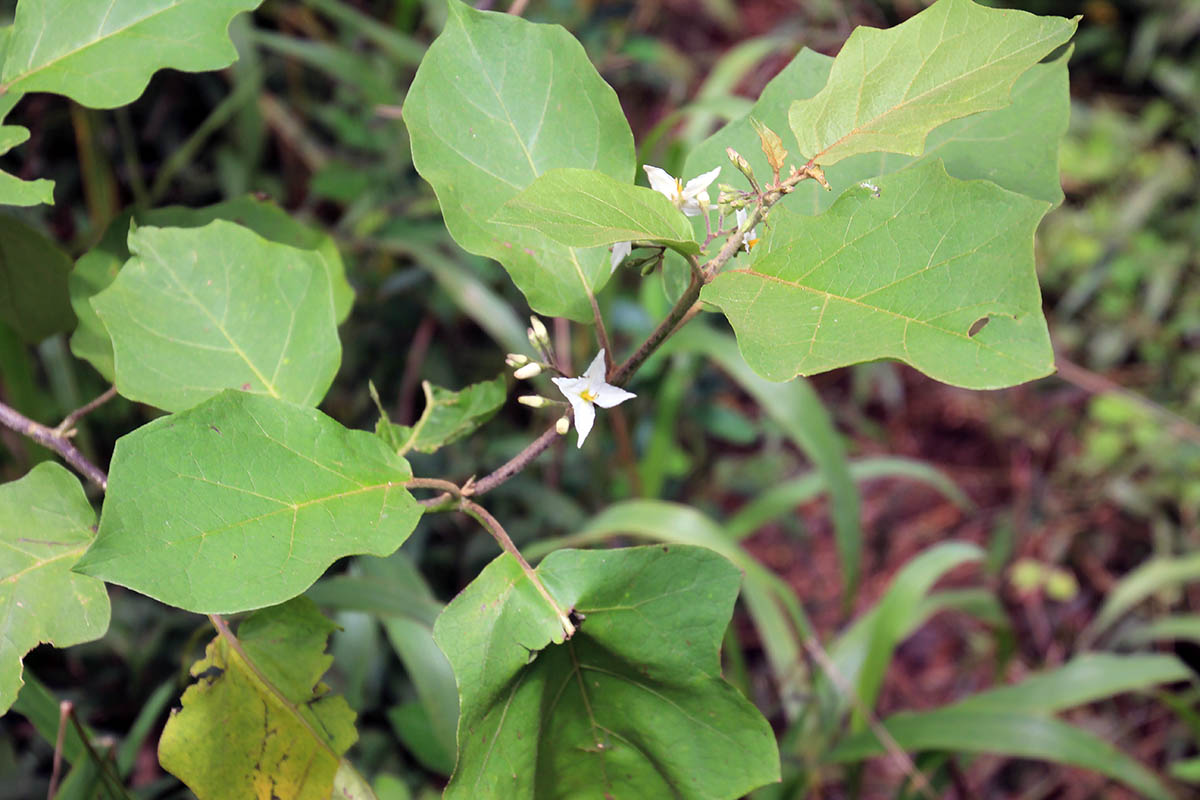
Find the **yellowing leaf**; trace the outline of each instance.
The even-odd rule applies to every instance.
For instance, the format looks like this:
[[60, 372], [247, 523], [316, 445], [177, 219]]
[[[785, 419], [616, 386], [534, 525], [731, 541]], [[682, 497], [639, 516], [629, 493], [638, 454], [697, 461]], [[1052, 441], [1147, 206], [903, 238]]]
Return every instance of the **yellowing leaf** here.
[[192, 665], [191, 674], [196, 680], [182, 695], [182, 710], [172, 714], [159, 741], [158, 757], [163, 767], [183, 781], [202, 800], [240, 798], [306, 800], [329, 800], [344, 752], [356, 741], [355, 714], [342, 697], [331, 695], [321, 680], [333, 659], [324, 653], [327, 636], [337, 627], [318, 612], [311, 600], [301, 597], [282, 605], [255, 612], [242, 622], [235, 636], [225, 628], [207, 647], [205, 657]]

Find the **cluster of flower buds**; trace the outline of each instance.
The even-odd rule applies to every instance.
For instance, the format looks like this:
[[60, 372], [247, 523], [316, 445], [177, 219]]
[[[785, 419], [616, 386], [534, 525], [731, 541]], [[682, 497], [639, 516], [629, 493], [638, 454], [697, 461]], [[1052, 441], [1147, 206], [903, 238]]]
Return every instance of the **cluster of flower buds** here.
[[750, 197], [747, 193], [726, 184], [719, 185], [718, 206], [719, 213], [723, 216], [728, 216], [733, 212], [746, 207], [750, 201]]

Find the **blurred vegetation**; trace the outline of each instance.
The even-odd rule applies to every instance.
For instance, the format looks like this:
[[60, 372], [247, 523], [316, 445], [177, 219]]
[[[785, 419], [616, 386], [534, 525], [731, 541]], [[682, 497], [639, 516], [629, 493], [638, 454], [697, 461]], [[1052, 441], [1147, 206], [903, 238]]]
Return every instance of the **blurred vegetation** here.
[[[838, 658], [836, 633], [887, 595], [893, 577], [932, 563], [927, 547], [950, 537], [979, 543], [982, 567], [962, 567], [894, 632], [879, 675], [880, 714], [946, 705], [976, 690], [1062, 664], [1087, 647], [1174, 650], [1195, 668], [1200, 649], [1200, 406], [1200, 5], [1186, 0], [1129, 2], [1030, 0], [1003, 5], [1084, 18], [1072, 60], [1073, 121], [1061, 155], [1066, 202], [1048, 217], [1039, 234], [1039, 265], [1049, 324], [1064, 365], [1059, 377], [1001, 393], [971, 394], [940, 386], [895, 365], [876, 364], [825, 376], [814, 383], [846, 440], [864, 504], [863, 588], [848, 604], [841, 595], [829, 505], [794, 435], [806, 398], [789, 395], [763, 410], [752, 385], [682, 346], [653, 359], [633, 387], [646, 399], [626, 421], [634, 450], [590, 458], [564, 446], [494, 493], [492, 508], [520, 544], [590, 530], [597, 539], [625, 529], [591, 517], [614, 502], [653, 499], [690, 503], [711, 525], [725, 531], [726, 548], [785, 610], [768, 619], [745, 598], [725, 646], [726, 675], [761, 706], [781, 732], [789, 790], [820, 785], [808, 770], [824, 731], [796, 712], [812, 664], [771, 637], [771, 625], [812, 626]], [[128, 108], [96, 112], [44, 94], [26, 97], [10, 117], [34, 136], [2, 161], [13, 174], [56, 179], [56, 206], [19, 212], [78, 256], [96, 243], [126, 206], [205, 205], [257, 192], [336, 237], [358, 296], [343, 329], [344, 363], [323, 410], [350, 426], [372, 428], [377, 414], [365, 388], [373, 380], [395, 422], [411, 423], [421, 411], [420, 380], [457, 388], [501, 373], [504, 352], [524, 350], [525, 303], [500, 269], [453, 246], [441, 224], [435, 197], [413, 170], [400, 110], [408, 82], [445, 14], [439, 0], [268, 0], [253, 18], [238, 18], [231, 31], [242, 57], [226, 72], [208, 74], [159, 73], [141, 99]], [[892, 25], [920, 10], [921, 3], [817, 0], [649, 0], [605, 3], [538, 0], [524, 16], [570, 28], [620, 97], [639, 143], [640, 160], [677, 172], [688, 149], [737, 115], [802, 45], [833, 55], [855, 24]], [[335, 686], [361, 714], [354, 760], [384, 798], [435, 797], [450, 756], [433, 744], [414, 657], [429, 616], [495, 555], [491, 540], [445, 515], [429, 519], [386, 567], [350, 561], [313, 591], [343, 628], [333, 639]], [[0, 799], [45, 795], [59, 698], [76, 702], [81, 719], [120, 746], [115, 766], [140, 798], [188, 796], [153, 758], [158, 732], [209, 632], [206, 621], [113, 587], [113, 627], [100, 643], [30, 654], [19, 713], [0, 719]], [[1070, 717], [1165, 776], [1197, 781], [1198, 690], [1187, 688], [1084, 703]], [[108, 387], [56, 337], [29, 351], [0, 328], [4, 401], [48, 424]], [[1125, 797], [1095, 774], [1017, 760], [936, 756], [918, 763], [949, 796]], [[412, 461], [418, 474], [459, 476], [497, 465], [524, 445], [540, 420], [511, 403], [481, 435]], [[666, 310], [670, 276], [625, 274], [601, 298], [615, 338], [628, 347]], [[88, 418], [79, 446], [103, 465], [115, 439], [155, 412], [117, 400]], [[887, 758], [832, 776], [827, 796], [893, 796], [905, 777]], [[9, 481], [49, 455], [5, 431], [0, 467]], [[342, 602], [337, 581], [376, 582], [372, 604]], [[562, 339], [577, 366], [590, 356], [588, 332], [578, 326]], [[378, 589], [420, 577], [430, 587], [416, 601]], [[822, 724], [841, 725], [855, 710], [833, 703]], [[13, 2], [0, 2], [0, 22], [11, 17]], [[773, 505], [749, 509], [769, 489]], [[929, 586], [946, 570], [927, 565]]]

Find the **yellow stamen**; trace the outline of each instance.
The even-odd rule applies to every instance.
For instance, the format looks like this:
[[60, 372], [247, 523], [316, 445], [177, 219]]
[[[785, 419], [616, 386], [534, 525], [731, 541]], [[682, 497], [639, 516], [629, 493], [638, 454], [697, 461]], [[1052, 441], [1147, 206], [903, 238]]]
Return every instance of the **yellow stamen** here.
[[594, 403], [598, 396], [587, 389], [585, 389], [580, 392], [580, 397], [585, 401], [590, 403]]

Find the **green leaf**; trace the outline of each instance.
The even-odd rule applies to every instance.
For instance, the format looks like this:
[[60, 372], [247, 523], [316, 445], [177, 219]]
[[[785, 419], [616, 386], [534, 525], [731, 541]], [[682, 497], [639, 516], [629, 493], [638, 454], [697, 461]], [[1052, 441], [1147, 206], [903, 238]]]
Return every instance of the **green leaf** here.
[[[53, 195], [54, 181], [41, 179], [28, 181], [20, 179], [4, 171], [0, 171], [0, 205], [27, 206], [42, 204], [53, 204]], [[5, 155], [14, 147], [26, 141], [30, 135], [29, 129], [19, 126], [0, 126], [0, 156]], [[0, 61], [4, 57], [0, 51]], [[0, 121], [5, 116], [0, 113]]]
[[[814, 215], [828, 208], [849, 187], [902, 169], [915, 161], [941, 158], [949, 174], [962, 180], [987, 179], [1006, 189], [1057, 205], [1062, 201], [1058, 161], [1059, 145], [1067, 129], [1070, 108], [1068, 86], [1069, 50], [1052, 62], [1038, 64], [1024, 73], [1014, 86], [1010, 104], [1001, 109], [979, 113], [941, 125], [928, 135], [924, 155], [917, 157], [894, 154], [865, 154], [848, 158], [826, 168], [824, 173], [835, 191], [826, 191], [813, 181], [804, 181], [782, 201], [782, 208]], [[723, 127], [689, 154], [684, 172], [691, 175], [719, 159], [730, 145], [749, 160], [758, 175], [770, 174], [751, 124], [751, 115], [779, 130], [787, 128], [786, 109], [789, 99], [811, 97], [824, 85], [833, 59], [804, 49], [767, 86], [749, 115]]]
[[1122, 642], [1137, 645], [1143, 645], [1162, 640], [1181, 640], [1200, 642], [1200, 614], [1178, 614], [1155, 619], [1128, 630], [1122, 638]]
[[[926, 712], [896, 714], [884, 721], [884, 726], [902, 748], [909, 751], [936, 750], [990, 754], [1050, 761], [1088, 769], [1115, 779], [1133, 788], [1149, 800], [1171, 800], [1173, 796], [1153, 773], [1136, 761], [1087, 731], [1073, 727], [1056, 719], [1035, 714], [997, 710], [976, 710], [950, 707]], [[829, 760], [836, 763], [856, 762], [887, 752], [868, 730], [845, 741], [829, 755]]]
[[[723, 526], [730, 538], [739, 541], [749, 537], [769, 521], [793, 512], [797, 507], [815, 499], [828, 490], [827, 480], [822, 472], [815, 471], [767, 488], [744, 505]], [[902, 478], [922, 483], [942, 494], [944, 498], [965, 510], [971, 510], [972, 504], [970, 500], [949, 476], [925, 462], [901, 457], [874, 457], [848, 463], [848, 470], [852, 479], [858, 482], [883, 478]]]
[[22, 0], [17, 6], [7, 54], [0, 76], [0, 92], [52, 92], [70, 97], [81, 104], [96, 108], [112, 108], [130, 103], [140, 95], [154, 72], [165, 67], [194, 72], [223, 68], [236, 60], [236, 51], [226, 32], [233, 15], [256, 8], [262, 0]]
[[112, 285], [90, 300], [113, 341], [116, 385], [123, 396], [170, 410], [187, 408], [226, 388], [238, 388], [302, 404], [318, 404], [331, 383], [341, 359], [330, 288], [320, 255], [265, 240], [250, 230], [218, 219], [200, 229], [142, 227], [131, 231], [128, 245], [135, 256], [121, 269]]
[[413, 426], [403, 426], [390, 422], [380, 405], [381, 418], [377, 423], [376, 432], [388, 446], [403, 455], [414, 449], [420, 452], [431, 453], [469, 434], [487, 422], [505, 402], [507, 395], [506, 379], [503, 374], [494, 379], [470, 385], [461, 390], [455, 391], [434, 386], [426, 380], [422, 384], [426, 404], [421, 416]]
[[[873, 709], [887, 669], [896, 647], [911, 633], [923, 600], [938, 579], [956, 566], [983, 559], [983, 552], [973, 544], [952, 541], [942, 543], [926, 550], [907, 563], [894, 578], [885, 595], [830, 651], [842, 680], [851, 682], [862, 708]], [[856, 729], [866, 726], [860, 708], [855, 708]]]
[[12, 217], [0, 215], [0, 318], [28, 343], [37, 343], [51, 335], [71, 329], [76, 322], [69, 301], [67, 278], [72, 266], [69, 256], [43, 234]]
[[956, 708], [973, 710], [1006, 711], [1048, 715], [1108, 698], [1121, 693], [1148, 689], [1163, 684], [1192, 680], [1193, 675], [1187, 667], [1171, 654], [1143, 654], [1121, 655], [1106, 653], [1084, 653], [1055, 669], [1030, 676], [1017, 685], [999, 687], [973, 695], [955, 704]]
[[106, 588], [101, 581], [71, 572], [72, 567], [94, 539], [94, 513], [78, 480], [57, 463], [41, 463], [20, 480], [0, 485], [0, 715], [9, 709], [22, 685], [22, 657], [42, 641], [61, 648], [100, 638], [108, 628], [110, 609]]
[[550, 646], [562, 632], [556, 616], [509, 554], [495, 559], [447, 608], [435, 626], [435, 638], [454, 666], [462, 702], [458, 763], [445, 797], [550, 798], [602, 792], [613, 798], [735, 798], [780, 776], [772, 731], [751, 704], [721, 677], [718, 652], [737, 592], [739, 572], [721, 556], [703, 548], [657, 546], [619, 550], [554, 552], [539, 566], [538, 573], [561, 606], [574, 608], [583, 619], [573, 639]]
[[332, 288], [336, 319], [340, 323], [349, 315], [355, 294], [345, 278], [345, 269], [334, 240], [319, 229], [302, 224], [273, 203], [246, 195], [230, 201], [195, 209], [175, 206], [123, 215], [110, 224], [100, 243], [78, 259], [68, 281], [72, 307], [80, 321], [70, 341], [72, 353], [90, 363], [110, 382], [114, 376], [112, 345], [108, 332], [89, 302], [90, 298], [107, 288], [130, 256], [127, 244], [131, 218], [139, 225], [156, 227], [191, 228], [202, 227], [217, 219], [223, 219], [248, 228], [267, 240], [314, 252], [321, 262]]
[[248, 228], [267, 240], [299, 249], [311, 251], [317, 256], [330, 283], [337, 322], [341, 323], [349, 316], [354, 299], [354, 291], [346, 279], [344, 266], [334, 238], [319, 228], [306, 225], [272, 202], [259, 199], [252, 195], [244, 195], [232, 200], [202, 208], [191, 208], [172, 206], [136, 214], [137, 224], [157, 227], [200, 228], [215, 220], [226, 220]]
[[347, 430], [316, 410], [242, 392], [226, 391], [193, 409], [155, 420], [118, 440], [111, 464], [108, 489], [96, 542], [76, 566], [77, 570], [130, 588], [174, 606], [199, 613], [231, 613], [279, 603], [305, 591], [335, 559], [351, 554], [389, 555], [409, 536], [423, 510], [402, 486], [412, 476], [408, 464], [368, 432]]
[[762, 252], [751, 266], [730, 269], [704, 288], [701, 298], [720, 307], [734, 326], [742, 354], [757, 373], [776, 382], [882, 357], [902, 360], [940, 381], [970, 388], [1000, 388], [1043, 376], [1053, 371], [1053, 357], [1043, 315], [1033, 256], [1033, 234], [1048, 205], [982, 181], [962, 182], [948, 176], [938, 160], [877, 179], [877, 193], [865, 187], [850, 190], [826, 213], [814, 219], [778, 209], [771, 214], [774, 225]]
[[1093, 620], [1081, 635], [1082, 640], [1089, 642], [1144, 600], [1160, 592], [1170, 591], [1189, 583], [1200, 581], [1200, 553], [1192, 553], [1177, 557], [1159, 557], [1148, 560], [1123, 577], [1108, 594], [1103, 605]]
[[[446, 27], [429, 49], [418, 70], [404, 104], [404, 118], [410, 134], [414, 166], [436, 191], [448, 230], [463, 249], [500, 261], [535, 311], [550, 316], [564, 316], [581, 322], [593, 319], [589, 297], [606, 283], [611, 273], [608, 252], [602, 248], [569, 248], [538, 232], [492, 221], [502, 206], [548, 170], [570, 167], [596, 170], [623, 182], [631, 180], [636, 160], [632, 136], [614, 92], [595, 71], [578, 41], [560, 27], [534, 24], [512, 15], [476, 11], [455, 0], [450, 0]], [[513, 53], [520, 53], [520, 69], [513, 67]]]
[[811, 98], [792, 102], [788, 119], [797, 139], [800, 156], [826, 166], [857, 154], [881, 151], [920, 155], [928, 132], [950, 120], [1007, 105], [1013, 83], [1023, 73], [1071, 37], [1079, 20], [1037, 16], [1020, 11], [989, 9], [967, 0], [942, 0], [889, 31], [856, 27], [834, 61], [826, 85]]
[[707, 548], [723, 556], [742, 572], [744, 577], [741, 597], [757, 630], [778, 685], [782, 703], [789, 718], [795, 718], [808, 702], [805, 666], [802, 654], [803, 646], [797, 634], [815, 635], [791, 588], [729, 537], [717, 523], [691, 506], [656, 500], [634, 500], [613, 504], [591, 519], [578, 533], [556, 539], [539, 539], [524, 550], [531, 560], [562, 547], [578, 547], [600, 544], [618, 536], [633, 536], [654, 541]]
[[661, 242], [685, 254], [699, 254], [699, 244], [694, 241], [691, 226], [686, 217], [664, 196], [653, 190], [620, 181], [594, 170], [563, 168], [547, 171], [500, 208], [492, 221], [535, 230], [562, 244], [575, 247], [592, 247], [637, 240]]
[[191, 674], [197, 680], [183, 693], [181, 711], [173, 712], [162, 733], [157, 754], [163, 767], [184, 782], [202, 800], [220, 800], [230, 797], [284, 797], [299, 800], [328, 800], [344, 753], [358, 737], [354, 727], [355, 714], [342, 697], [332, 695], [321, 679], [333, 660], [324, 651], [328, 636], [337, 626], [321, 615], [308, 598], [297, 598], [287, 603], [253, 613], [240, 624], [236, 638], [224, 630], [208, 644], [205, 657], [192, 665]]

